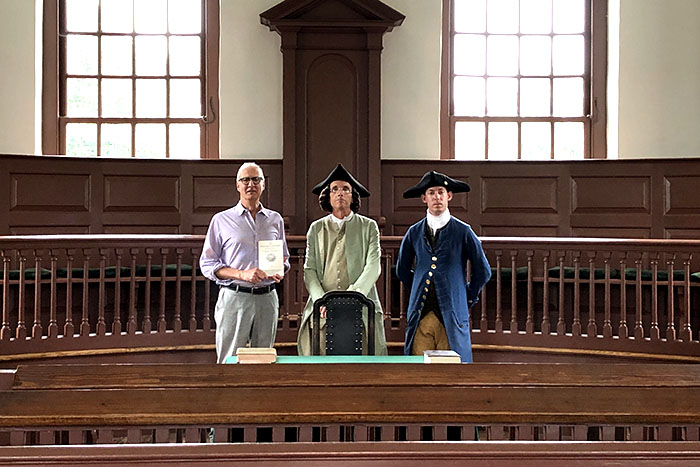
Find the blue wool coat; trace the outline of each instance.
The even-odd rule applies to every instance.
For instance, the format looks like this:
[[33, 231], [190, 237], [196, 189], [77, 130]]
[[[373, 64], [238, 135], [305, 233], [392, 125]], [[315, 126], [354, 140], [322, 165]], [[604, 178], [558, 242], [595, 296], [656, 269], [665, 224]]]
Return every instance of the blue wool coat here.
[[[406, 355], [410, 354], [429, 286], [433, 283], [451, 349], [460, 355], [462, 362], [472, 362], [472, 356], [469, 317], [469, 309], [477, 302], [480, 291], [491, 275], [490, 267], [479, 240], [469, 225], [452, 216], [440, 233], [434, 251], [425, 235], [426, 222], [425, 218], [409, 228], [401, 243], [396, 269], [398, 278], [411, 289], [407, 313], [407, 326], [404, 351]], [[471, 277], [468, 284], [466, 275], [467, 261], [471, 262]]]

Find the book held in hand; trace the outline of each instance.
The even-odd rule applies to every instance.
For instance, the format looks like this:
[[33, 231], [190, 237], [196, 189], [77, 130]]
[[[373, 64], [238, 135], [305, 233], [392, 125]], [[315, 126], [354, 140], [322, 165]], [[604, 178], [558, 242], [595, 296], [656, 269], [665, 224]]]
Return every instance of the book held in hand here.
[[258, 267], [270, 276], [278, 274], [283, 275], [284, 271], [283, 244], [281, 240], [262, 240], [258, 242]]
[[424, 363], [461, 363], [461, 359], [459, 355], [455, 351], [451, 350], [424, 350]]
[[277, 353], [275, 348], [242, 347], [237, 349], [236, 354], [238, 363], [242, 364], [259, 363], [275, 363], [277, 359]]

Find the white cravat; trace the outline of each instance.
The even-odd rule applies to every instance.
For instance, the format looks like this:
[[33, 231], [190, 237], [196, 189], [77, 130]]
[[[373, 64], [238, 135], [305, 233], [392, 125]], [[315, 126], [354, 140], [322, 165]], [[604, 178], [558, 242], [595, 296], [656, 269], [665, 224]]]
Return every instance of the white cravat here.
[[433, 216], [428, 210], [426, 216], [428, 225], [431, 229], [433, 234], [439, 229], [445, 226], [449, 221], [451, 217], [449, 209], [445, 209], [443, 213], [438, 216]]
[[342, 228], [343, 224], [351, 219], [354, 213], [350, 210], [350, 214], [343, 218], [338, 218], [334, 215], [331, 212], [330, 216], [331, 220], [337, 224], [339, 228]]

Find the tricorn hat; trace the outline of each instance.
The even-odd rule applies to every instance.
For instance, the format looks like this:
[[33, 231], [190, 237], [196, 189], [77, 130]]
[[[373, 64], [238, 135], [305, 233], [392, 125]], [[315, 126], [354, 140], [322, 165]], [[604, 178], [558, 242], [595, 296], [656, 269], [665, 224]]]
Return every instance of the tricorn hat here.
[[460, 181], [438, 172], [435, 171], [425, 172], [419, 183], [403, 192], [403, 198], [417, 198], [424, 194], [428, 188], [440, 186], [444, 187], [447, 191], [455, 193], [466, 192], [470, 192], [470, 186], [465, 182]]
[[336, 168], [332, 170], [326, 178], [313, 187], [312, 194], [319, 195], [323, 189], [334, 181], [340, 180], [349, 183], [358, 193], [360, 197], [370, 197], [370, 192], [347, 171], [342, 164], [338, 164]]

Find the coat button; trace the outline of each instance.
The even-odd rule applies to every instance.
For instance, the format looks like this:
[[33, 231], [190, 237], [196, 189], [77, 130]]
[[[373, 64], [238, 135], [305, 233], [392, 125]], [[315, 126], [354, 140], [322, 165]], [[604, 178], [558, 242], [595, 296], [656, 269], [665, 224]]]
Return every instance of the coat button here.
[[425, 292], [428, 292], [429, 290], [426, 286], [424, 289]]
[[433, 256], [432, 259], [432, 261], [436, 261], [439, 259], [435, 256]]
[[433, 276], [433, 272], [431, 271], [428, 272], [429, 277], [432, 277]]
[[436, 269], [437, 265], [436, 267], [436, 264], [432, 264], [431, 267], [431, 269], [434, 269], [432, 270]]
[[430, 280], [428, 279], [424, 282], [428, 285], [430, 284]]

